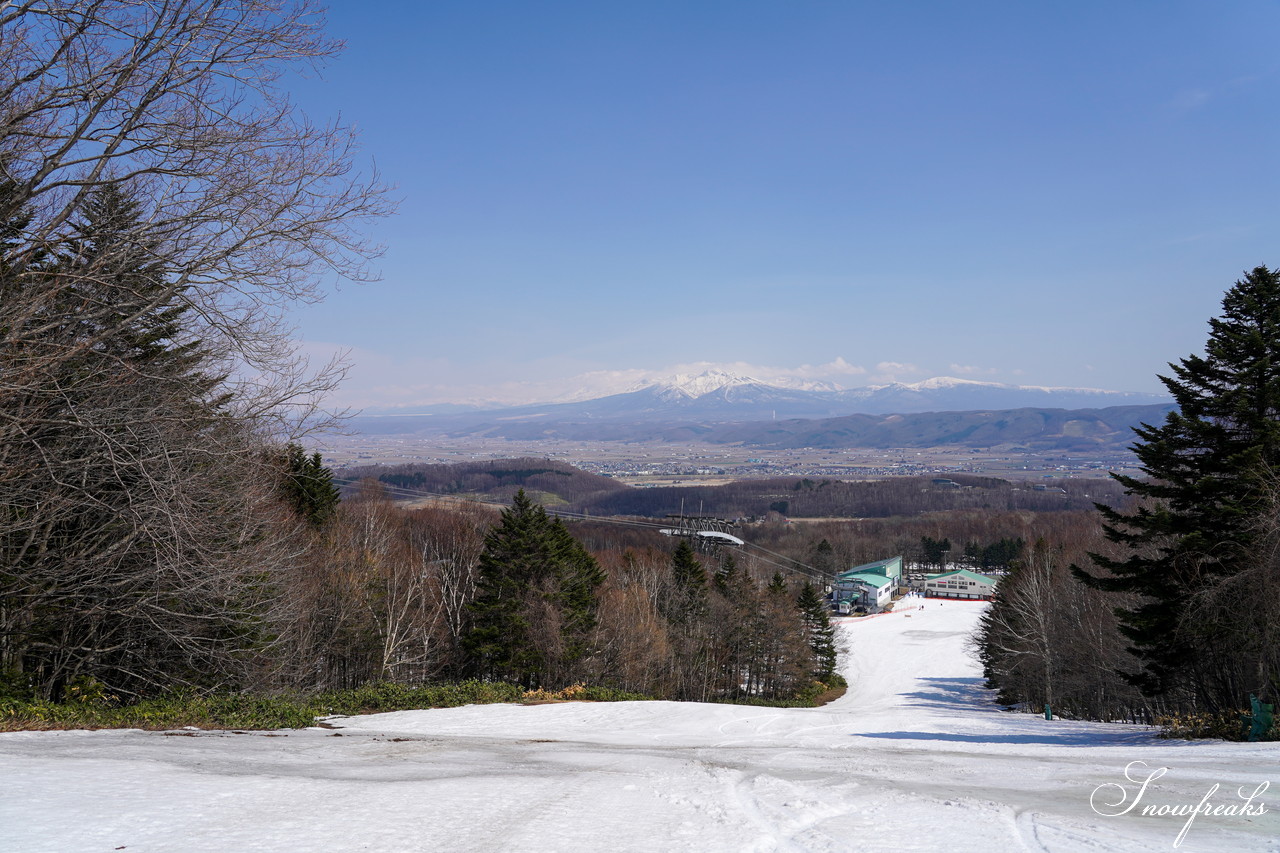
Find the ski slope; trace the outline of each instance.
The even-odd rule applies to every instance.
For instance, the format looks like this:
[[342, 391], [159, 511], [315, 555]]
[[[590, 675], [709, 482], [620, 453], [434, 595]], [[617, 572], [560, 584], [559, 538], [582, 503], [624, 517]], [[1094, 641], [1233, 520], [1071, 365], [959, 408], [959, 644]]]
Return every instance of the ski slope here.
[[[336, 719], [337, 728], [270, 733], [101, 731], [1, 734], [0, 740], [0, 851], [478, 851], [1169, 851], [1251, 851], [1280, 851], [1280, 745], [1161, 741], [1140, 727], [1060, 721], [998, 711], [963, 647], [983, 604], [930, 601], [924, 609], [843, 623], [849, 694], [821, 709], [775, 709], [668, 702], [481, 706]], [[1168, 812], [1202, 803], [1234, 812], [1179, 817]], [[1166, 813], [1142, 815], [1142, 807], [1163, 805]]]

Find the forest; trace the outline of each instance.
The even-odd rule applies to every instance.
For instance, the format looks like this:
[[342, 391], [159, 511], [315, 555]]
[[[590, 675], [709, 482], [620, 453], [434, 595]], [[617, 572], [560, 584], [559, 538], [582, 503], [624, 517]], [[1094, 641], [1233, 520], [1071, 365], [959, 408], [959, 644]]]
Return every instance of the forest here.
[[761, 519], [771, 514], [795, 518], [874, 518], [965, 510], [1052, 512], [1089, 509], [1100, 503], [1114, 506], [1124, 500], [1124, 487], [1109, 479], [1054, 478], [1048, 485], [961, 474], [951, 475], [941, 484], [930, 477], [897, 477], [883, 480], [849, 481], [828, 478], [788, 477], [746, 479], [715, 486], [629, 487], [611, 478], [585, 473], [566, 463], [546, 459], [524, 458], [510, 460], [436, 465], [413, 464], [350, 467], [336, 473], [349, 490], [363, 478], [373, 478], [387, 485], [396, 498], [459, 496], [507, 502], [521, 487], [550, 507], [572, 514], [656, 517], [685, 512], [735, 519]]
[[1272, 711], [1280, 693], [1280, 404], [1280, 273], [1260, 265], [1249, 272], [1224, 294], [1221, 317], [1212, 318], [1204, 351], [1170, 364], [1172, 375], [1161, 378], [1179, 406], [1160, 423], [1137, 428], [1135, 448], [1144, 477], [1116, 476], [1130, 498], [1121, 506], [1099, 505], [1098, 523], [1089, 535], [1070, 542], [1037, 540], [1019, 567], [998, 589], [973, 646], [1003, 702], [1035, 710], [1048, 705], [1067, 715], [1091, 719], [1158, 719], [1169, 731], [1190, 735], [1259, 739], [1280, 739]]
[[[834, 635], [820, 593], [833, 571], [899, 554], [921, 568], [959, 562], [1004, 574], [972, 649], [1006, 706], [1084, 718], [1159, 721], [1176, 733], [1265, 737], [1280, 688], [1280, 273], [1257, 266], [1227, 291], [1203, 353], [1176, 361], [1164, 381], [1178, 407], [1134, 432], [1141, 476], [1054, 481], [1052, 489], [956, 474], [950, 486], [915, 477], [862, 483], [790, 477], [684, 489], [634, 489], [542, 459], [343, 472], [342, 487], [306, 442], [335, 423], [320, 404], [342, 376], [341, 364], [309, 368], [288, 322], [290, 308], [320, 299], [329, 280], [367, 281], [378, 252], [362, 229], [395, 208], [376, 172], [358, 167], [355, 131], [339, 122], [315, 123], [296, 111], [279, 80], [337, 54], [309, 0], [245, 4], [28, 2], [0, 5], [0, 703], [98, 698], [123, 703], [180, 692], [256, 696], [469, 679], [539, 691], [589, 684], [658, 698], [803, 703], [836, 688]], [[666, 514], [694, 512], [734, 520], [745, 547], [705, 552], [655, 531]]]

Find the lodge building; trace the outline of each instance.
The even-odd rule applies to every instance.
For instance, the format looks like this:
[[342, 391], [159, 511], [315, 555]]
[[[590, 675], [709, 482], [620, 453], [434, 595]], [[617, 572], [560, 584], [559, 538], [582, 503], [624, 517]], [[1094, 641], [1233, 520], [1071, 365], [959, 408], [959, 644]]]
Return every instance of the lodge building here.
[[959, 569], [927, 577], [924, 581], [922, 587], [926, 596], [933, 597], [964, 599], [991, 599], [996, 579], [965, 569]]
[[839, 613], [846, 614], [859, 610], [872, 613], [877, 612], [890, 602], [902, 583], [902, 571], [903, 561], [901, 555], [887, 559], [854, 567], [838, 574], [833, 583], [832, 602]]

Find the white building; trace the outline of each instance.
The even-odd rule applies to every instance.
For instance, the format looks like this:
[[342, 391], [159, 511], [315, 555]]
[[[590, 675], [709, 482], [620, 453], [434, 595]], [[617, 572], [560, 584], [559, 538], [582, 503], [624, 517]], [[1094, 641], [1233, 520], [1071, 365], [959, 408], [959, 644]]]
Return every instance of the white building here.
[[[837, 575], [833, 584], [833, 600], [842, 613], [860, 607], [870, 612], [876, 612], [889, 603], [901, 582], [902, 574], [902, 558], [899, 556], [855, 567]], [[840, 606], [847, 603], [847, 607]]]
[[989, 599], [994, 591], [995, 579], [966, 569], [961, 569], [927, 577], [922, 586], [926, 596], [967, 599]]

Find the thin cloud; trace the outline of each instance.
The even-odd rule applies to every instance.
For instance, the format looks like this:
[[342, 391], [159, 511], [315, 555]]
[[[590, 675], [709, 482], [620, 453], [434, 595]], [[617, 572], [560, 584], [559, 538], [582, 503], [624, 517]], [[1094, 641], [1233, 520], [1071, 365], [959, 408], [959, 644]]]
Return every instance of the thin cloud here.
[[710, 371], [716, 371], [787, 387], [808, 387], [821, 386], [837, 389], [846, 387], [849, 378], [867, 374], [867, 369], [849, 362], [841, 356], [831, 361], [819, 365], [805, 364], [795, 367], [784, 367], [751, 363], [743, 361], [727, 362], [700, 361], [673, 365], [658, 369], [643, 371], [644, 377], [639, 384], [649, 384], [669, 379], [674, 376], [694, 376]]
[[1174, 113], [1179, 115], [1189, 113], [1201, 108], [1211, 100], [1212, 94], [1208, 89], [1201, 87], [1194, 87], [1178, 92], [1171, 101], [1169, 106]]
[[917, 365], [910, 363], [883, 361], [876, 365], [870, 379], [874, 382], [880, 383], [912, 380], [920, 376], [924, 372]]
[[[408, 409], [443, 404], [490, 406], [579, 401], [621, 393], [680, 376], [694, 376], [714, 370], [779, 386], [815, 390], [840, 390], [859, 383], [853, 380], [870, 372], [840, 356], [828, 362], [790, 367], [740, 362], [695, 361], [654, 368], [599, 369], [566, 376], [529, 378], [493, 375], [493, 371], [464, 369], [446, 359], [395, 359], [374, 350], [356, 349], [347, 351], [351, 368], [346, 382], [330, 396], [330, 405], [360, 409]], [[339, 348], [333, 344], [307, 341], [301, 347], [314, 357], [326, 357]]]
[[948, 369], [954, 375], [960, 376], [981, 375], [996, 375], [1000, 371], [996, 368], [991, 368], [968, 365], [962, 365], [953, 363], [949, 365]]

